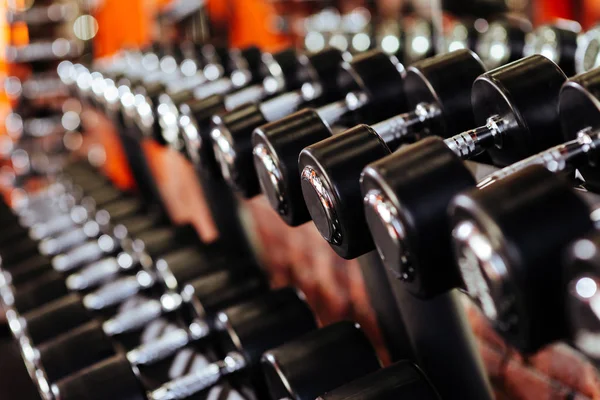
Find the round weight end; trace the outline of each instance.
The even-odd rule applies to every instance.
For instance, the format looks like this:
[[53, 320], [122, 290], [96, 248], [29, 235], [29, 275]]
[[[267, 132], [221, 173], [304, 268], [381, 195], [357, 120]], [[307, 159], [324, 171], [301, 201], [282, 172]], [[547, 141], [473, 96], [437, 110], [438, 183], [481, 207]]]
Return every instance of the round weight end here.
[[223, 176], [229, 184], [247, 198], [252, 198], [260, 193], [260, 188], [254, 167], [253, 161], [251, 137], [254, 130], [268, 122], [265, 118], [257, 104], [248, 104], [239, 107], [227, 113], [213, 118], [213, 126], [211, 134], [215, 156], [221, 168]]
[[265, 125], [254, 131], [252, 139], [254, 147], [254, 163], [262, 190], [272, 207], [289, 226], [297, 226], [309, 221], [310, 217], [301, 193], [300, 172], [298, 166], [298, 158], [301, 151], [308, 146], [331, 136], [330, 130], [314, 109], [304, 109], [280, 120]]
[[308, 147], [301, 152], [298, 165], [301, 170], [301, 185], [305, 201], [314, 223], [323, 237], [340, 256], [347, 259], [353, 259], [375, 248], [364, 217], [359, 181], [362, 170], [366, 165], [389, 154], [390, 150], [376, 133], [366, 125], [358, 126]]
[[562, 265], [563, 252], [572, 241], [593, 229], [587, 206], [566, 181], [536, 164], [484, 189], [467, 192], [456, 197], [450, 207], [451, 222], [457, 263], [469, 292], [505, 339], [524, 353], [531, 353], [556, 340], [563, 338], [566, 334], [564, 319], [564, 297], [556, 294], [564, 292]]
[[452, 268], [453, 262], [452, 250], [448, 238], [450, 230], [447, 219], [447, 209], [453, 197], [461, 191], [475, 186], [475, 181], [463, 163], [444, 143], [442, 139], [431, 137], [404, 148], [370, 165], [364, 170], [361, 180], [365, 214], [376, 245], [384, 264], [406, 284], [409, 291], [418, 297], [429, 298], [461, 285], [461, 280], [457, 268]]

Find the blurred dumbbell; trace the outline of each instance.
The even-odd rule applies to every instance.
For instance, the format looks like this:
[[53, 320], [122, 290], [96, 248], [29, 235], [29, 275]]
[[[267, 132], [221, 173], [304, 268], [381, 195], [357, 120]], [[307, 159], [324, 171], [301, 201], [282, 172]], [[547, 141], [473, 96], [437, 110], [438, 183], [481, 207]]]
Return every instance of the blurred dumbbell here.
[[210, 364], [204, 368], [166, 383], [153, 391], [146, 391], [136, 375], [135, 371], [125, 355], [118, 355], [83, 371], [58, 382], [51, 387], [56, 400], [85, 399], [122, 398], [126, 392], [129, 398], [158, 400], [165, 399], [183, 399], [215, 385], [219, 380], [232, 374], [253, 373], [259, 365], [261, 356], [264, 352], [315, 329], [316, 325], [312, 312], [294, 290], [282, 289], [250, 301], [245, 302], [218, 313], [215, 322], [218, 331], [216, 341], [226, 356], [223, 360]]
[[361, 187], [364, 198], [364, 210], [367, 222], [380, 255], [385, 265], [395, 273], [407, 286], [409, 291], [418, 296], [431, 297], [459, 285], [461, 280], [456, 267], [451, 267], [452, 253], [448, 237], [449, 229], [446, 214], [451, 199], [459, 192], [477, 184], [463, 161], [485, 151], [489, 154], [496, 165], [508, 165], [562, 141], [558, 112], [559, 91], [566, 78], [557, 66], [545, 57], [536, 55], [486, 73], [475, 81], [471, 97], [476, 122], [482, 126], [446, 139], [430, 137], [400, 150], [366, 167], [361, 177]]
[[373, 372], [380, 368], [380, 362], [371, 344], [360, 328], [356, 324], [349, 322], [340, 322], [309, 333], [266, 352], [262, 357], [263, 368], [271, 399], [313, 400], [320, 395]]
[[366, 165], [386, 156], [401, 146], [430, 135], [446, 137], [475, 125], [471, 103], [471, 89], [476, 79], [486, 71], [479, 58], [469, 50], [458, 51], [419, 62], [408, 68], [404, 83], [406, 98], [413, 111], [399, 115], [370, 126], [363, 124], [306, 147], [300, 154], [298, 164], [300, 172], [302, 192], [307, 209], [320, 233], [341, 257], [352, 259], [375, 248], [364, 217], [360, 191], [360, 174]]
[[482, 59], [485, 65], [489, 68], [495, 68], [517, 60], [524, 56], [525, 39], [527, 34], [533, 29], [530, 22], [520, 17], [507, 16], [490, 23], [487, 30], [480, 35], [476, 48], [476, 52]]
[[495, 327], [508, 342], [522, 352], [530, 354], [550, 343], [567, 337], [567, 325], [564, 319], [566, 292], [562, 262], [564, 251], [571, 242], [594, 229], [589, 209], [584, 200], [576, 195], [569, 182], [547, 170], [543, 165], [532, 165], [483, 189], [460, 194], [453, 201], [450, 208], [452, 232], [457, 264], [469, 293]]
[[354, 119], [361, 121], [375, 122], [392, 116], [407, 109], [404, 92], [403, 78], [405, 74], [403, 66], [383, 52], [375, 51], [355, 57], [353, 61], [343, 65], [345, 71], [340, 78], [343, 82], [340, 87], [349, 87], [349, 93], [344, 100], [334, 102], [316, 109], [310, 108], [302, 110], [287, 117], [256, 129], [252, 136], [254, 163], [262, 190], [271, 205], [289, 225], [296, 226], [311, 220], [301, 194], [300, 171], [298, 167], [298, 158], [303, 148], [331, 136], [336, 125]]
[[536, 54], [540, 54], [555, 62], [563, 71], [567, 76], [571, 76], [575, 74], [576, 70], [575, 62], [578, 45], [578, 37], [581, 31], [581, 25], [574, 21], [560, 20], [553, 24], [539, 26], [532, 32], [527, 34], [523, 51], [523, 56], [528, 56]]
[[345, 93], [344, 87], [338, 86], [338, 78], [345, 57], [338, 49], [328, 49], [309, 56], [298, 55], [296, 61], [296, 68], [294, 75], [281, 81], [274, 93], [286, 92], [268, 100], [258, 103], [248, 103], [232, 109], [225, 113], [213, 117], [213, 126], [211, 130], [211, 135], [215, 156], [219, 163], [223, 175], [230, 185], [236, 189], [244, 196], [248, 198], [257, 195], [260, 189], [252, 161], [252, 132], [257, 128], [269, 122], [278, 120], [294, 112], [304, 105], [312, 103], [327, 103], [341, 98]]
[[575, 55], [575, 62], [576, 72], [580, 74], [586, 72], [595, 68], [600, 67], [600, 26], [596, 26], [579, 36], [577, 48]]
[[440, 396], [436, 392], [421, 370], [413, 364], [407, 361], [401, 361], [389, 367], [380, 370], [330, 391], [317, 398], [317, 400], [393, 400], [397, 399], [410, 400], [439, 400]]

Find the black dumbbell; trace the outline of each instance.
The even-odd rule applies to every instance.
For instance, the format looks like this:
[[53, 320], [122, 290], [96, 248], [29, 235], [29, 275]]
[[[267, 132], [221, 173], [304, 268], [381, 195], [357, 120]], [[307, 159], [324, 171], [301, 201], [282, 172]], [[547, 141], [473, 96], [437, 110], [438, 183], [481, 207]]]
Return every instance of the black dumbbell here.
[[273, 93], [284, 93], [259, 103], [251, 102], [230, 109], [227, 113], [214, 115], [211, 135], [215, 156], [219, 163], [223, 175], [230, 185], [236, 189], [246, 198], [259, 194], [260, 188], [252, 160], [252, 132], [260, 126], [284, 117], [294, 112], [304, 105], [312, 103], [325, 103], [340, 99], [344, 94], [344, 88], [337, 86], [338, 78], [345, 55], [337, 49], [327, 49], [315, 54], [307, 56], [296, 54], [294, 73], [280, 79], [276, 86], [269, 90]]
[[263, 370], [271, 398], [276, 399], [313, 400], [320, 395], [373, 372], [382, 367], [373, 347], [358, 325], [351, 322], [340, 322], [309, 333], [266, 352], [262, 357]]
[[251, 373], [259, 366], [261, 357], [264, 352], [315, 329], [316, 325], [313, 314], [305, 303], [294, 290], [285, 288], [229, 308], [216, 316], [215, 323], [219, 332], [216, 339], [219, 346], [227, 356], [222, 360], [215, 362], [200, 370], [173, 380], [150, 392], [146, 392], [126, 356], [117, 356], [58, 382], [51, 387], [56, 399], [98, 399], [109, 398], [129, 393], [128, 398], [157, 400], [170, 399], [183, 399], [212, 386], [224, 377], [233, 374]]
[[526, 35], [525, 46], [523, 52], [524, 56], [528, 56], [536, 54], [541, 54], [553, 61], [560, 67], [567, 76], [573, 76], [576, 72], [575, 60], [578, 46], [578, 37], [581, 30], [581, 25], [574, 21], [560, 20], [553, 24], [539, 26], [532, 32]]
[[300, 171], [298, 167], [298, 158], [303, 148], [324, 139], [331, 137], [333, 128], [343, 119], [353, 119], [370, 122], [376, 122], [404, 111], [408, 108], [405, 101], [403, 78], [405, 74], [403, 67], [396, 59], [376, 50], [356, 57], [352, 62], [343, 65], [345, 70], [340, 79], [346, 82], [339, 85], [350, 89], [345, 100], [332, 103], [316, 109], [308, 108], [275, 122], [265, 125], [254, 131], [252, 137], [255, 168], [263, 191], [272, 206], [288, 225], [296, 226], [309, 221], [310, 217], [301, 193]]
[[403, 18], [404, 43], [403, 54], [403, 61], [408, 65], [420, 60], [433, 56], [435, 53], [435, 46], [433, 30], [433, 25], [429, 20], [414, 16]]
[[449, 203], [456, 194], [477, 184], [463, 161], [486, 150], [496, 165], [510, 164], [562, 141], [558, 112], [558, 106], [560, 89], [566, 78], [557, 66], [545, 57], [536, 55], [486, 73], [477, 79], [473, 86], [472, 99], [475, 121], [482, 126], [446, 139], [431, 137], [406, 147], [366, 167], [361, 177], [361, 185], [366, 219], [377, 248], [384, 264], [406, 283], [411, 293], [423, 297], [432, 297], [461, 283], [457, 268], [452, 267], [452, 251], [448, 239], [449, 229], [446, 215]]
[[394, 400], [398, 399], [409, 400], [440, 400], [440, 397], [427, 379], [423, 372], [413, 363], [406, 361], [401, 361], [389, 367], [380, 370], [330, 391], [318, 397], [317, 400]]
[[448, 27], [445, 31], [444, 38], [444, 45], [447, 52], [450, 52], [462, 49], [469, 49], [475, 51], [477, 43], [483, 27], [487, 27], [488, 22], [484, 19], [461, 18], [450, 22]]
[[575, 56], [575, 62], [576, 72], [579, 74], [586, 72], [595, 68], [600, 67], [600, 26], [596, 26], [588, 31], [580, 35]]
[[483, 189], [470, 191], [459, 195], [452, 201], [450, 208], [453, 245], [457, 264], [468, 292], [494, 326], [508, 342], [522, 352], [529, 354], [554, 341], [567, 337], [567, 325], [562, 317], [565, 312], [565, 288], [562, 262], [565, 249], [571, 242], [594, 229], [589, 209], [584, 200], [576, 194], [571, 185], [564, 177], [551, 172], [542, 165], [532, 165]]
[[469, 50], [459, 50], [455, 52], [421, 61], [408, 68], [404, 83], [406, 97], [413, 111], [383, 121], [371, 126], [362, 124], [307, 147], [299, 154], [298, 167], [301, 172], [301, 186], [304, 200], [314, 223], [321, 234], [341, 257], [352, 259], [375, 248], [365, 219], [360, 191], [360, 175], [365, 166], [388, 155], [403, 145], [430, 135], [446, 137], [475, 125], [471, 103], [471, 89], [476, 79], [485, 72], [485, 68], [477, 56]]
[[531, 23], [521, 17], [509, 16], [504, 16], [503, 18], [490, 23], [487, 30], [480, 35], [478, 42], [476, 46], [476, 51], [488, 68], [495, 68], [517, 60], [523, 57], [526, 36], [532, 29]]

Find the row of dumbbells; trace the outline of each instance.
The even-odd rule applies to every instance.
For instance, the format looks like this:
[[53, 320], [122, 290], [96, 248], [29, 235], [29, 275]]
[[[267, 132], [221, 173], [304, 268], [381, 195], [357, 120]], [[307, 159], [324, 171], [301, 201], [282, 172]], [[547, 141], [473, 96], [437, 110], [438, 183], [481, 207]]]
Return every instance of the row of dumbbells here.
[[[251, 377], [258, 372], [256, 366], [265, 350], [315, 328], [317, 323], [300, 296], [290, 288], [269, 293], [260, 271], [243, 257], [235, 257], [228, 252], [228, 260], [206, 260], [196, 247], [201, 245], [189, 229], [151, 229], [163, 223], [151, 217], [140, 203], [106, 187], [107, 182], [85, 170], [69, 168], [67, 175], [79, 179], [75, 188], [72, 182], [52, 185], [46, 195], [31, 196], [21, 212], [14, 230], [7, 230], [7, 243], [2, 253], [4, 283], [2, 295], [13, 332], [18, 339], [31, 374], [45, 398], [97, 398], [116, 397], [185, 398], [214, 384], [222, 376], [246, 370]], [[344, 372], [319, 386], [314, 384], [307, 385], [304, 373], [293, 368], [286, 374], [267, 372], [267, 385], [273, 397], [313, 398], [319, 394], [379, 368], [379, 363], [363, 335], [351, 324], [341, 324], [303, 339], [314, 346], [302, 345], [307, 354], [322, 347], [330, 348], [329, 342], [348, 337], [348, 342], [335, 351], [344, 353], [357, 347], [366, 351], [355, 354], [364, 361], [364, 367]], [[141, 370], [172, 355], [188, 344], [207, 346], [203, 339], [213, 333], [219, 349], [215, 356], [222, 355], [224, 359], [161, 386], [156, 382], [165, 382], [165, 376], [148, 383]], [[140, 331], [147, 332], [148, 325], [166, 313], [177, 321], [179, 326], [159, 339], [140, 346]], [[407, 363], [397, 366], [408, 374], [405, 392], [435, 394], [419, 371]], [[131, 308], [122, 309], [118, 306], [140, 292], [154, 294], [154, 298]], [[165, 254], [170, 246], [184, 247], [189, 237], [195, 244], [179, 251]], [[266, 370], [280, 369], [280, 356], [265, 357], [278, 363], [276, 368], [266, 361]], [[294, 346], [290, 350], [280, 349], [284, 357], [297, 354]], [[391, 390], [393, 395], [399, 388], [395, 384], [387, 389], [377, 384], [376, 390]], [[106, 380], [115, 384], [98, 387], [93, 383]], [[116, 353], [121, 354], [100, 364], [91, 365]], [[327, 358], [333, 361], [344, 360], [334, 353]], [[379, 374], [360, 385], [369, 385], [372, 379], [382, 379]], [[7, 207], [8, 220], [17, 221]], [[340, 396], [348, 396], [355, 389], [347, 389]], [[235, 303], [242, 303], [232, 310], [225, 307]], [[127, 277], [114, 280], [120, 271]], [[287, 380], [294, 381], [297, 388], [291, 388]], [[86, 366], [91, 367], [68, 378]], [[288, 361], [294, 367], [297, 358]], [[41, 254], [29, 258], [37, 250]], [[315, 379], [321, 375], [315, 369]], [[254, 300], [242, 302], [246, 297]]]
[[[261, 103], [248, 104], [212, 118], [212, 126], [200, 112], [193, 113], [189, 104], [171, 101], [171, 113], [155, 112], [159, 134], [189, 143], [194, 135], [209, 137], [226, 178], [249, 198], [263, 190], [277, 211], [291, 226], [313, 220], [323, 236], [342, 257], [353, 258], [377, 247], [385, 262], [420, 297], [431, 297], [456, 287], [465, 287], [472, 283], [473, 268], [463, 270], [454, 260], [447, 209], [458, 193], [477, 183], [462, 161], [483, 155], [497, 166], [505, 168], [484, 179], [478, 186], [484, 187], [518, 173], [531, 164], [542, 164], [553, 171], [566, 171], [573, 178], [575, 168], [583, 179], [584, 187], [596, 191], [595, 150], [597, 139], [594, 134], [598, 114], [597, 93], [598, 69], [568, 79], [556, 64], [543, 56], [532, 56], [488, 72], [476, 56], [464, 49], [417, 63], [404, 70], [397, 62], [378, 52], [357, 56], [351, 62], [342, 62], [342, 70], [335, 80], [337, 95], [343, 98], [315, 109], [307, 109], [277, 121], [273, 116], [291, 112], [285, 99], [297, 99], [306, 91], [289, 92]], [[476, 298], [486, 299], [481, 306], [489, 316], [495, 316], [496, 324], [521, 350], [532, 351], [546, 344], [552, 332], [563, 331], [570, 325], [564, 321], [547, 320], [542, 324], [536, 318], [548, 317], [548, 306], [530, 314], [521, 308], [528, 301], [540, 305], [536, 300], [541, 293], [550, 293], [548, 285], [533, 284], [527, 279], [523, 290], [512, 293], [513, 285], [501, 284], [498, 291], [469, 288]], [[373, 121], [374, 125], [361, 125], [328, 138], [341, 126], [353, 124], [342, 117], [358, 117], [361, 122]], [[502, 279], [522, 279], [507, 273], [497, 265], [492, 268]], [[314, 56], [333, 57], [331, 50], [309, 57], [309, 64], [316, 68], [325, 64], [310, 63]], [[528, 250], [541, 257], [541, 249], [527, 241]], [[564, 299], [568, 291], [556, 290], [553, 293], [554, 299]], [[188, 147], [191, 156], [197, 156], [197, 148]], [[447, 138], [422, 138], [428, 134]], [[569, 229], [556, 229], [565, 235]], [[559, 303], [554, 310], [564, 311]]]
[[[181, 228], [150, 228], [147, 214], [129, 207], [129, 218], [113, 210], [129, 201], [89, 168], [77, 164], [68, 168], [72, 183], [82, 183], [90, 197], [80, 204], [94, 202], [96, 206], [84, 224], [72, 209], [66, 213], [61, 199], [53, 209], [44, 193], [32, 198], [19, 219], [31, 223], [27, 229], [17, 222], [12, 211], [4, 204], [4, 221], [16, 223], [3, 240], [3, 301], [9, 308], [10, 326], [23, 349], [23, 356], [44, 397], [58, 399], [148, 398], [155, 399], [187, 398], [214, 385], [229, 374], [255, 376], [263, 369], [269, 398], [313, 398], [360, 377], [365, 378], [327, 394], [323, 398], [346, 398], [361, 390], [371, 390], [370, 398], [401, 395], [410, 398], [438, 398], [419, 370], [406, 361], [380, 372], [380, 363], [363, 333], [353, 323], [341, 323], [316, 331], [316, 321], [299, 293], [289, 288], [270, 291], [257, 267], [231, 254], [231, 249], [218, 249], [218, 245], [201, 245], [196, 238], [183, 239], [193, 234]], [[143, 368], [161, 361], [191, 344], [200, 348], [211, 346], [222, 359], [154, 388]], [[157, 339], [140, 345], [139, 331], [162, 315], [171, 315], [176, 328]], [[92, 222], [104, 226], [96, 239], [80, 244], [66, 238]], [[154, 298], [124, 310], [106, 309], [141, 291]], [[31, 257], [36, 247], [15, 245], [24, 242], [34, 243], [29, 237], [47, 236], [63, 246], [38, 246], [41, 254]], [[132, 220], [146, 225], [143, 233], [133, 227]], [[125, 277], [104, 283], [114, 278], [120, 268]], [[48, 261], [47, 255], [59, 253], [59, 248], [65, 252]], [[71, 259], [70, 269], [57, 260]], [[48, 194], [55, 198], [57, 188], [53, 187]], [[101, 245], [110, 237], [113, 246]], [[126, 336], [137, 331], [137, 337]]]

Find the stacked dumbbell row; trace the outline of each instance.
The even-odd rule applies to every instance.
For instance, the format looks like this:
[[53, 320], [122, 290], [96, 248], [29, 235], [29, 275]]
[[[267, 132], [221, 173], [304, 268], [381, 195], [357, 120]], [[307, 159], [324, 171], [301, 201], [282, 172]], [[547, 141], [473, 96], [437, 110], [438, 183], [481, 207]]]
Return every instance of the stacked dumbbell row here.
[[[346, 70], [350, 70], [347, 75], [351, 77], [350, 82], [354, 83], [355, 87], [364, 84], [364, 75], [368, 77], [368, 73], [372, 72], [375, 74], [379, 73], [381, 75], [382, 71], [386, 72], [387, 76], [393, 77], [397, 76], [396, 80], [399, 82], [395, 88], [395, 90], [390, 90], [391, 94], [387, 94], [389, 99], [392, 99], [397, 96], [399, 97], [402, 95], [401, 86], [402, 84], [401, 75], [398, 71], [397, 64], [396, 64], [386, 56], [377, 54], [372, 57], [365, 57], [366, 61], [359, 60], [363, 62], [363, 64], [357, 61], [355, 65], [350, 65]], [[363, 94], [361, 97], [360, 94], [353, 96], [349, 96], [341, 102], [330, 107], [329, 106], [330, 113], [347, 113], [362, 107], [363, 102], [368, 104], [368, 101]], [[256, 126], [251, 124], [245, 131], [239, 130], [248, 137]], [[476, 60], [471, 61], [471, 65], [482, 70], [481, 64]], [[367, 82], [372, 85], [377, 85], [375, 78], [372, 78]], [[389, 81], [383, 80], [379, 87], [382, 87], [387, 84], [389, 85]], [[227, 146], [220, 146], [217, 140], [216, 148], [218, 152], [222, 148]], [[378, 94], [383, 90], [373, 90], [368, 93]], [[383, 114], [384, 117], [395, 114], [393, 111], [387, 111], [388, 114]], [[386, 97], [382, 96], [382, 99], [376, 99], [380, 101], [380, 104], [384, 104]], [[363, 75], [359, 75], [357, 80], [355, 70], [361, 71]], [[231, 159], [233, 157], [224, 157], [220, 158], [225, 162]], [[234, 156], [242, 153], [235, 150], [231, 152]], [[348, 102], [353, 106], [350, 107], [345, 107], [345, 102], [350, 99]], [[474, 75], [472, 79], [473, 79], [478, 75]], [[218, 133], [213, 130], [213, 134]], [[251, 121], [252, 124], [257, 122]], [[377, 102], [373, 102], [374, 104], [378, 104]], [[226, 163], [225, 167], [229, 167]], [[260, 124], [260, 119], [257, 123]], [[219, 139], [218, 136], [214, 139]], [[224, 120], [224, 117], [220, 118]], [[377, 118], [373, 119], [377, 121]], [[222, 169], [226, 171], [226, 168]], [[358, 81], [361, 83], [356, 83]], [[472, 55], [471, 58], [473, 60]]]
[[[166, 386], [169, 393], [173, 391], [182, 390], [180, 386], [186, 382], [184, 381], [182, 382], [175, 382], [171, 384]], [[135, 359], [136, 355], [142, 354], [147, 354], [147, 349], [145, 353], [143, 353], [144, 349], [142, 348], [132, 352], [128, 354], [130, 358]], [[198, 326], [197, 324], [193, 324], [188, 328], [189, 332], [187, 334], [188, 338], [194, 334], [193, 328], [195, 330]], [[155, 343], [155, 345], [159, 345], [162, 343], [163, 346], [172, 346], [169, 341], [169, 338], [165, 338], [164, 342]], [[230, 363], [233, 361], [237, 361], [235, 357], [230, 358], [225, 360]], [[153, 395], [156, 396], [160, 396], [162, 392], [160, 391]], [[177, 337], [172, 335], [171, 340], [175, 340]], [[236, 369], [238, 367], [230, 366], [228, 368]], [[201, 377], [196, 376], [196, 380], [200, 379]], [[60, 384], [55, 387], [60, 388]], [[189, 382], [190, 377], [187, 377]], [[72, 378], [76, 381], [77, 382], [76, 378]], [[166, 396], [170, 394], [164, 394]], [[132, 360], [127, 360], [130, 362]], [[173, 296], [169, 297], [170, 298]], [[240, 361], [241, 362], [244, 360]], [[85, 378], [80, 378], [83, 379]], [[61, 389], [56, 389], [59, 390]], [[317, 393], [319, 392], [314, 392]]]
[[[560, 88], [565, 81], [564, 75], [555, 65], [540, 57], [533, 57], [494, 71], [477, 78], [472, 94], [476, 117], [484, 126], [447, 139], [441, 148], [446, 154], [439, 154], [440, 162], [450, 154], [465, 159], [481, 153], [485, 149], [490, 149], [492, 158], [500, 166], [510, 164], [547, 147], [561, 142], [559, 118], [557, 114]], [[377, 243], [380, 251], [393, 269], [398, 271], [399, 277], [415, 286], [414, 291], [419, 296], [431, 296], [448, 289], [446, 285], [456, 281], [451, 270], [443, 271], [435, 271], [439, 275], [433, 274], [431, 280], [422, 278], [419, 274], [424, 272], [413, 255], [413, 251], [399, 247], [407, 246], [405, 234], [410, 233], [402, 224], [390, 218], [394, 217], [393, 204], [385, 198], [386, 191], [376, 189], [365, 193], [367, 205], [367, 218], [375, 220], [370, 227], [382, 234], [394, 233], [393, 237], [380, 239]], [[324, 182], [335, 187], [339, 185], [329, 183], [334, 179], [328, 174], [325, 179], [315, 179], [314, 170], [304, 175], [309, 198], [313, 196], [309, 191], [322, 192], [307, 201], [313, 204], [313, 219], [322, 223], [321, 230], [324, 236], [334, 243], [336, 229], [334, 222], [340, 224], [339, 219], [331, 217], [345, 214], [332, 209], [330, 199], [335, 197], [330, 193], [323, 194]], [[415, 111], [410, 118], [406, 115], [395, 122], [400, 123], [399, 133], [410, 132], [411, 120], [418, 125], [439, 118], [450, 118], [442, 113], [428, 111], [427, 106], [431, 106], [432, 100], [424, 99], [427, 101], [417, 103]], [[551, 151], [564, 153], [570, 151], [568, 157], [574, 157], [593, 148], [594, 142], [593, 137], [582, 136], [579, 143], [562, 145]], [[268, 170], [262, 182], [268, 185], [278, 184], [275, 178], [279, 176], [273, 166], [273, 157], [265, 163], [261, 157], [263, 150], [259, 148], [254, 152], [259, 160]], [[432, 227], [433, 231], [423, 230], [421, 234], [433, 243], [440, 244], [434, 236], [447, 234], [447, 229]], [[564, 168], [561, 163], [550, 157], [556, 154], [549, 153], [542, 157], [525, 163], [540, 163], [545, 160], [553, 168]], [[281, 187], [264, 190], [274, 198], [278, 212], [282, 210], [280, 198]], [[404, 159], [420, 166], [428, 165], [425, 159], [407, 157], [402, 150], [394, 155], [402, 154]], [[436, 149], [431, 139], [414, 146], [423, 146], [425, 155], [432, 156], [428, 152]], [[441, 220], [445, 220], [445, 206], [446, 202], [439, 193], [434, 198], [440, 199]], [[574, 78], [567, 86], [579, 81], [593, 81], [594, 71], [590, 75]], [[453, 181], [448, 180], [446, 174], [451, 168], [444, 163], [446, 169], [437, 176], [445, 182], [454, 185]], [[563, 100], [564, 105], [572, 102], [575, 109], [583, 104], [580, 99]], [[390, 178], [397, 176], [405, 167], [386, 171]], [[422, 240], [423, 251], [428, 252], [433, 246]], [[421, 74], [420, 68], [425, 68], [426, 65], [411, 67], [417, 76]], [[593, 174], [586, 177], [589, 186], [593, 188]], [[410, 194], [418, 194], [419, 190], [409, 185]], [[462, 179], [472, 180], [466, 172], [461, 172]], [[419, 260], [422, 264], [426, 260], [429, 266], [436, 263], [424, 258]], [[337, 170], [346, 173], [350, 169], [337, 166]], [[368, 247], [369, 239], [357, 242]], [[451, 104], [435, 105], [445, 110]], [[508, 171], [522, 168], [523, 164], [518, 164]], [[317, 163], [320, 167], [327, 161], [323, 159]], [[365, 183], [373, 173], [370, 172], [364, 178]], [[429, 211], [425, 210], [414, 214], [417, 216]], [[594, 112], [585, 115], [589, 118], [593, 118]], [[586, 170], [586, 166], [577, 165], [579, 169]], [[433, 90], [443, 90], [433, 84]], [[358, 175], [356, 175], [354, 187], [358, 184]], [[420, 206], [432, 204], [421, 201]], [[328, 209], [320, 208], [325, 204], [329, 205]], [[569, 116], [573, 113], [573, 108], [569, 108]], [[446, 275], [448, 279], [435, 279]], [[456, 88], [448, 93], [458, 93]], [[367, 150], [372, 156], [381, 157]], [[569, 91], [565, 89], [564, 96], [568, 95]], [[323, 150], [323, 154], [328, 155], [327, 150]], [[375, 177], [376, 183], [382, 179]], [[223, 161], [232, 159], [223, 157]], [[236, 176], [229, 172], [227, 176]], [[568, 122], [570, 117], [563, 117]], [[232, 152], [237, 156], [240, 152]], [[385, 140], [385, 135], [379, 135]], [[450, 189], [450, 195], [455, 193]], [[360, 174], [361, 165], [357, 172]], [[338, 236], [337, 241], [343, 240]], [[376, 224], [383, 224], [381, 228]], [[503, 171], [500, 176], [507, 173]], [[435, 286], [442, 284], [441, 288]], [[426, 170], [422, 173], [431, 172]], [[347, 133], [346, 137], [351, 138]]]

